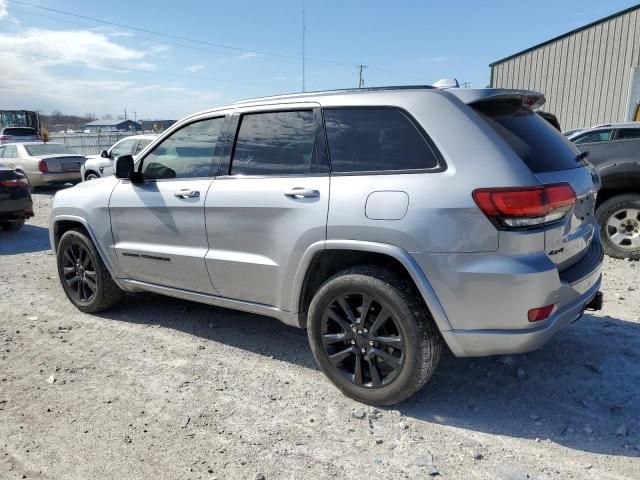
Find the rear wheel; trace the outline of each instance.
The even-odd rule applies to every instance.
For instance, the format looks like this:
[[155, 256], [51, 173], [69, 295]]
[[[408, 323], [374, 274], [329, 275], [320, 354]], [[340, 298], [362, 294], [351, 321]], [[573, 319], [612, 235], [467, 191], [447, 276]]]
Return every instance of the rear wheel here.
[[94, 172], [90, 171], [86, 173], [85, 177], [85, 181], [87, 181], [99, 178], [99, 176]]
[[596, 213], [597, 218], [600, 225], [603, 248], [608, 255], [615, 258], [622, 258], [640, 259], [640, 195], [634, 194], [613, 196], [599, 206]]
[[25, 219], [18, 219], [20, 220], [8, 221], [0, 222], [0, 228], [5, 231], [15, 231], [19, 230], [23, 227], [25, 223]]
[[409, 397], [418, 391], [432, 375], [439, 361], [442, 342], [429, 311], [411, 283], [390, 271], [374, 266], [364, 266], [349, 269], [337, 274], [322, 285], [314, 297], [309, 308], [308, 323], [308, 335], [312, 351], [319, 366], [334, 384], [346, 395], [359, 401], [375, 405], [392, 405]]
[[109, 309], [119, 302], [124, 293], [114, 282], [93, 244], [83, 231], [74, 229], [65, 232], [60, 240], [57, 251], [57, 260], [59, 277], [65, 293], [71, 302], [80, 310], [87, 313], [93, 313]]

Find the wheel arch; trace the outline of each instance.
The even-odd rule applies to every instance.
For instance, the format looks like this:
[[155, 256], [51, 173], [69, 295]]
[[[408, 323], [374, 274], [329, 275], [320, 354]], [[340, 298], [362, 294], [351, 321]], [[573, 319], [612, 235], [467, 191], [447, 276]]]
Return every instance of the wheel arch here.
[[430, 311], [439, 330], [443, 331], [452, 330], [451, 325], [430, 283], [423, 272], [417, 264], [405, 250], [393, 245], [365, 241], [345, 240], [330, 240], [314, 244], [304, 254], [294, 279], [292, 291], [293, 298], [291, 304], [299, 319], [300, 327], [306, 327], [307, 309], [314, 294], [320, 286], [326, 279], [338, 272], [356, 265], [369, 264], [380, 265], [397, 271], [411, 280], [419, 292]]
[[93, 174], [99, 177], [101, 176], [100, 174], [93, 169], [88, 169], [87, 171], [86, 169], [83, 175], [83, 181], [87, 181], [87, 176], [91, 174]]
[[602, 187], [598, 193], [596, 203], [596, 208], [606, 201], [615, 196], [627, 194], [640, 194], [640, 166], [636, 166], [636, 168], [622, 171], [608, 172], [605, 170], [602, 171]]
[[115, 282], [116, 280], [115, 270], [108, 256], [103, 252], [100, 244], [97, 240], [96, 236], [86, 220], [82, 217], [69, 215], [61, 215], [52, 220], [50, 228], [50, 241], [53, 252], [56, 253], [59, 242], [63, 234], [69, 230], [78, 228], [82, 230], [89, 236], [102, 260]]

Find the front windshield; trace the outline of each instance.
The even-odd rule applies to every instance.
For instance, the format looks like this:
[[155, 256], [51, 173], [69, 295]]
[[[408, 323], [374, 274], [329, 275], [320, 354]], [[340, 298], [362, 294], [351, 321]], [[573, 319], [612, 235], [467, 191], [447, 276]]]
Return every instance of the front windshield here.
[[42, 143], [44, 144], [30, 145], [25, 145], [24, 147], [27, 151], [30, 156], [50, 155], [61, 154], [75, 154], [75, 152], [61, 144]]
[[35, 112], [25, 111], [18, 111], [6, 110], [4, 111], [0, 111], [0, 124], [2, 124], [6, 127], [26, 127], [37, 128], [37, 117]]

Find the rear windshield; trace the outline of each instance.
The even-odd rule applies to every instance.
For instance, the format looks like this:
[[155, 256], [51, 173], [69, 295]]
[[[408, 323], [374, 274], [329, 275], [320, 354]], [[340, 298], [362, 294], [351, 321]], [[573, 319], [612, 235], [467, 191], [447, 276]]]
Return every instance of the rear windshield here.
[[518, 102], [508, 102], [485, 102], [471, 105], [487, 122], [511, 147], [530, 169], [534, 173], [566, 170], [580, 167], [581, 163], [575, 159], [579, 153], [566, 138], [546, 121], [529, 109], [524, 107]]
[[35, 129], [31, 128], [26, 128], [11, 127], [3, 129], [3, 134], [7, 135], [16, 136], [32, 136], [37, 135], [37, 133]]
[[74, 154], [75, 152], [61, 144], [39, 144], [35, 145], [25, 145], [24, 147], [27, 151], [30, 156], [48, 155], [61, 154]]

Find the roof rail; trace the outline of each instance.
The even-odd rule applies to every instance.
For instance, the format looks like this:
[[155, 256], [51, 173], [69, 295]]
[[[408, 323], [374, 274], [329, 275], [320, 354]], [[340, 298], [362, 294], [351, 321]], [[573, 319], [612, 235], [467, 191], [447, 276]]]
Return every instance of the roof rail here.
[[344, 89], [326, 90], [277, 95], [252, 98], [233, 102], [234, 105], [258, 101], [294, 98], [302, 98], [312, 96], [329, 95], [333, 95], [349, 93], [362, 93], [382, 91], [405, 90], [435, 89], [435, 87], [428, 85], [406, 85], [402, 86], [393, 86], [371, 87]]

